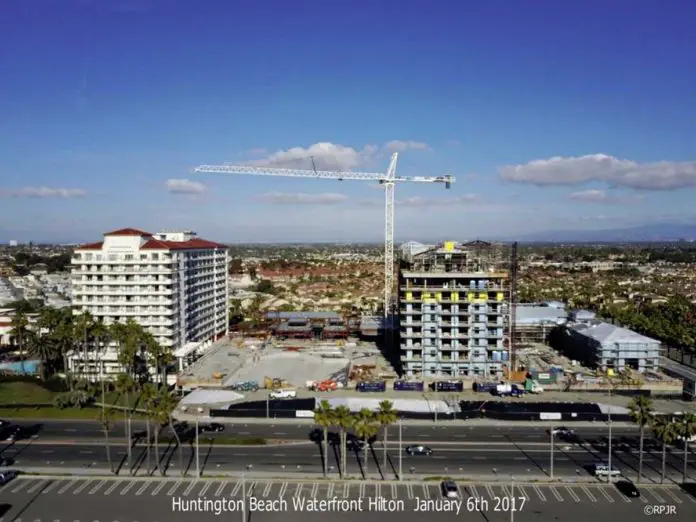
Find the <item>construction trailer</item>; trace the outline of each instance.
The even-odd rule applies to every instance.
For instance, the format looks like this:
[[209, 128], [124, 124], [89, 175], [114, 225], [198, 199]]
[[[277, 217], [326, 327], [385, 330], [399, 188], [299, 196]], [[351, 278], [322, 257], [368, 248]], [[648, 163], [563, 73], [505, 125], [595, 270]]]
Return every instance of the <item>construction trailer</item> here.
[[409, 377], [461, 377], [501, 379], [511, 366], [510, 319], [510, 305], [511, 287], [509, 246], [477, 240], [465, 243], [449, 241], [436, 245], [407, 244], [401, 249], [399, 272], [399, 303], [398, 316], [401, 360], [404, 374]]

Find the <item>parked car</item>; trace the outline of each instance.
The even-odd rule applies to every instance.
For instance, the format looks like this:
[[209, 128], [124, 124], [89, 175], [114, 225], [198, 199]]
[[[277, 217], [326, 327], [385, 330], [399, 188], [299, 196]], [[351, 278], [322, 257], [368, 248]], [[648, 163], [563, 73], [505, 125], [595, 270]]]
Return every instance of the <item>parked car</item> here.
[[5, 472], [0, 472], [0, 485], [5, 485], [17, 476], [17, 472], [15, 471], [3, 471]]
[[612, 466], [610, 471], [610, 469], [607, 463], [595, 463], [593, 466], [593, 474], [598, 477], [604, 477], [609, 476], [614, 477], [621, 476], [622, 474], [621, 470], [613, 466]]
[[6, 457], [0, 457], [0, 467], [8, 467], [13, 465], [14, 464], [14, 460], [10, 458]]
[[217, 423], [212, 423], [208, 424], [199, 426], [199, 429], [201, 433], [217, 433], [222, 432], [225, 430], [225, 426], [221, 424]]
[[297, 391], [292, 389], [280, 389], [274, 391], [270, 393], [270, 399], [278, 399], [297, 398]]
[[636, 486], [632, 482], [625, 480], [621, 480], [617, 482], [616, 481], [615, 486], [621, 493], [627, 497], [636, 498], [640, 497], [640, 493]]
[[446, 480], [441, 483], [441, 487], [442, 493], [445, 498], [459, 498], [459, 493], [458, 488], [455, 482], [450, 480]]
[[412, 456], [419, 455], [425, 455], [430, 456], [433, 454], [433, 450], [430, 447], [422, 445], [412, 445], [414, 446], [409, 446], [405, 448], [406, 453]]

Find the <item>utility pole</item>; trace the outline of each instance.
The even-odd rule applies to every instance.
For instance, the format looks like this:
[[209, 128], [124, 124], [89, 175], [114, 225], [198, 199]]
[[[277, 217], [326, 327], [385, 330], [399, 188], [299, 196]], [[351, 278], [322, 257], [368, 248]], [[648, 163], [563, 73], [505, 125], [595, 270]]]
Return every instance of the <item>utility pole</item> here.
[[246, 508], [247, 504], [246, 497], [245, 471], [242, 471], [242, 491], [243, 497], [242, 499], [243, 503], [241, 512], [242, 514], [242, 522], [246, 522]]
[[613, 482], [612, 457], [612, 429], [611, 406], [611, 387], [609, 393], [610, 404], [608, 406], [608, 430], [609, 434], [608, 447], [608, 482]]
[[196, 416], [196, 421], [195, 428], [196, 432], [195, 437], [195, 447], [196, 469], [196, 478], [199, 478], [201, 476], [200, 471], [199, 447], [199, 432], [200, 434], [199, 425], [199, 420]]
[[399, 444], [398, 448], [399, 454], [399, 478], [398, 476], [399, 481], [403, 481], [402, 467], [403, 461], [402, 438], [402, 421], [400, 417], [398, 421], [399, 431]]
[[550, 477], [553, 481], [554, 475], [554, 428], [555, 427], [551, 426], [550, 431]]
[[266, 397], [266, 418], [269, 419], [270, 415], [270, 392], [269, 392]]
[[514, 481], [514, 477], [511, 476], [511, 495], [510, 516], [510, 522], [514, 522], [515, 502], [514, 489], [515, 485]]

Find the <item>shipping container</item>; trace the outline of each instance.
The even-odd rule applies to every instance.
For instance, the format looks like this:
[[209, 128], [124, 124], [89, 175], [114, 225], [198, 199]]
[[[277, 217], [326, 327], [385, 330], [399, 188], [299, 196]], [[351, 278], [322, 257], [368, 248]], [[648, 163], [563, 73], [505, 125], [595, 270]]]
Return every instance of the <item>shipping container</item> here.
[[464, 388], [462, 381], [440, 381], [435, 384], [435, 390], [441, 392], [463, 392]]
[[421, 381], [395, 381], [394, 384], [393, 389], [397, 391], [418, 391], [422, 392], [424, 389], [424, 383]]
[[383, 381], [375, 381], [373, 382], [361, 382], [356, 386], [356, 390], [362, 392], [382, 392], [386, 391], [386, 383]]
[[484, 393], [490, 393], [496, 389], [497, 384], [495, 383], [474, 383], [473, 387], [474, 391]]

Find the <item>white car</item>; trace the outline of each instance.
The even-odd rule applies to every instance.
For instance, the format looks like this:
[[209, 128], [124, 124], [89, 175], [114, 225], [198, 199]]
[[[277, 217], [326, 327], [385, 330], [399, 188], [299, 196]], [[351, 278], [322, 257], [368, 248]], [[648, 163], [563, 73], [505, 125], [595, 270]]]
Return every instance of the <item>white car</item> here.
[[572, 430], [564, 427], [560, 427], [556, 428], [552, 428], [551, 433], [553, 436], [557, 436], [566, 437], [572, 436], [576, 433]]
[[603, 476], [607, 476], [616, 477], [623, 475], [622, 474], [621, 470], [613, 466], [612, 466], [610, 471], [608, 464], [604, 463], [595, 463], [594, 466], [594, 475], [599, 477]]
[[7, 471], [0, 473], [0, 485], [4, 485], [9, 482], [17, 476], [17, 473], [14, 471]]
[[274, 391], [270, 393], [270, 398], [275, 399], [279, 399], [296, 398], [297, 394], [296, 390], [286, 389], [280, 389]]
[[442, 493], [445, 498], [455, 499], [459, 497], [458, 487], [455, 482], [450, 480], [446, 480], [441, 483], [441, 487]]

